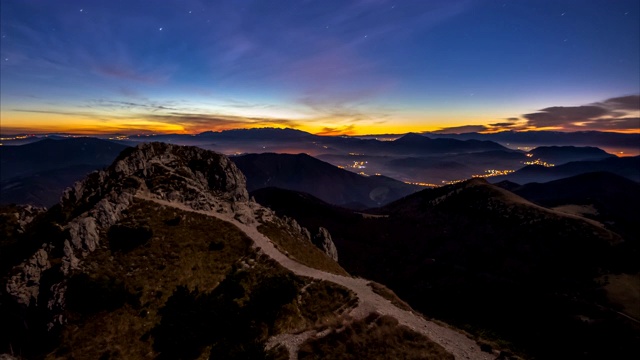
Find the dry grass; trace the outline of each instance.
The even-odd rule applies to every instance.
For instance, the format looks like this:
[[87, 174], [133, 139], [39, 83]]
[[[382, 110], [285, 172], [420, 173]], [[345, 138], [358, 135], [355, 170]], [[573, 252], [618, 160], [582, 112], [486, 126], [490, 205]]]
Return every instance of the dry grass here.
[[[113, 357], [133, 359], [153, 356], [152, 341], [146, 333], [160, 321], [158, 311], [178, 285], [202, 291], [212, 291], [238, 259], [251, 254], [251, 240], [231, 224], [206, 216], [164, 207], [155, 203], [137, 200], [120, 224], [146, 224], [153, 230], [153, 236], [147, 243], [127, 252], [113, 252], [109, 250], [106, 235], [101, 239], [101, 248], [88, 256], [83, 263], [83, 272], [94, 280], [114, 279], [123, 283], [126, 291], [136, 300], [110, 312], [103, 311], [93, 314], [69, 313], [70, 324], [65, 327], [62, 336], [62, 347], [49, 357], [99, 358], [106, 353]], [[166, 225], [165, 220], [176, 219], [179, 215], [181, 219], [177, 225]], [[217, 244], [216, 250], [210, 250], [212, 242]]]
[[[129, 228], [148, 227], [152, 232], [151, 238], [133, 248], [122, 250], [110, 249], [107, 233], [101, 240], [101, 248], [88, 255], [82, 264], [83, 269], [75, 274], [70, 286], [83, 287], [67, 292], [72, 296], [67, 313], [69, 323], [63, 328], [60, 347], [46, 358], [137, 359], [162, 357], [155, 343], [159, 328], [170, 335], [172, 330], [161, 325], [170, 311], [182, 311], [167, 307], [168, 301], [180, 286], [188, 289], [187, 301], [192, 293], [194, 304], [201, 304], [221, 296], [238, 305], [239, 319], [229, 314], [231, 323], [254, 318], [253, 313], [266, 314], [255, 309], [262, 306], [273, 315], [256, 322], [255, 337], [252, 341], [259, 345], [271, 336], [287, 332], [299, 332], [333, 320], [357, 301], [355, 295], [347, 289], [329, 282], [313, 280], [296, 276], [265, 255], [257, 255], [251, 248], [252, 241], [233, 225], [210, 217], [163, 206], [152, 202], [137, 200], [118, 224]], [[278, 305], [268, 305], [275, 289], [293, 289], [293, 294], [290, 302]], [[204, 358], [215, 351], [224, 351], [211, 345], [216, 339], [207, 336], [196, 350]], [[103, 305], [86, 307], [81, 305], [85, 300], [96, 301], [104, 294], [110, 295]], [[264, 354], [269, 359], [283, 359], [289, 357], [281, 349]], [[183, 311], [203, 311], [202, 315], [195, 314], [194, 319], [205, 318], [212, 309], [204, 306]], [[86, 295], [85, 284], [98, 290]], [[237, 293], [227, 291], [238, 286], [243, 290]], [[229, 321], [215, 325], [221, 327], [229, 326]], [[188, 329], [179, 331], [189, 334]]]
[[605, 285], [605, 289], [609, 300], [614, 304], [619, 306], [622, 308], [622, 312], [640, 321], [640, 274], [610, 274], [608, 277], [608, 284]]
[[396, 295], [392, 290], [381, 284], [374, 282], [369, 282], [367, 285], [371, 288], [373, 292], [377, 294], [390, 301], [394, 305], [402, 310], [411, 311], [415, 312], [408, 303], [405, 302]]
[[313, 268], [339, 275], [350, 276], [341, 266], [326, 255], [309, 241], [293, 235], [285, 228], [272, 223], [267, 223], [257, 227], [260, 232], [274, 242], [282, 252], [286, 252], [288, 256], [305, 265]]
[[301, 315], [307, 320], [308, 328], [322, 326], [330, 323], [352, 308], [357, 306], [358, 300], [357, 296], [353, 292], [342, 286], [326, 281], [314, 281], [302, 289], [298, 301]]
[[319, 338], [311, 338], [301, 345], [298, 356], [301, 360], [324, 359], [354, 360], [359, 359], [375, 360], [380, 359], [444, 359], [451, 360], [455, 358], [442, 347], [424, 336], [401, 325], [394, 318], [373, 313], [366, 318], [349, 324], [339, 329], [333, 330], [326, 336]]

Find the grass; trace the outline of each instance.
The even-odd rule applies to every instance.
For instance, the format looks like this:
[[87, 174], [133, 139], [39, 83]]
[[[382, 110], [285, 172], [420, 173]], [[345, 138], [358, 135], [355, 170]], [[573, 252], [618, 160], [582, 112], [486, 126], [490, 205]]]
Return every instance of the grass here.
[[[68, 281], [66, 313], [68, 320], [61, 333], [60, 346], [45, 358], [139, 359], [148, 358], [224, 358], [287, 359], [286, 348], [277, 347], [265, 353], [264, 344], [269, 337], [283, 333], [297, 333], [333, 321], [358, 300], [352, 292], [336, 284], [296, 276], [265, 255], [258, 255], [251, 247], [251, 241], [235, 226], [217, 219], [160, 205], [152, 202], [136, 200], [113, 230], [102, 234], [101, 247], [84, 259], [81, 270], [76, 271]], [[131, 244], [124, 244], [122, 238], [132, 238]], [[144, 241], [133, 237], [142, 236]]]
[[640, 274], [608, 274], [608, 282], [604, 287], [610, 302], [621, 307], [623, 309], [620, 311], [640, 321]]
[[329, 323], [351, 308], [357, 306], [358, 298], [353, 292], [339, 285], [326, 281], [314, 281], [301, 290], [301, 295], [298, 300], [302, 317], [306, 319], [309, 327], [314, 326], [321, 326]]
[[381, 284], [374, 282], [369, 282], [367, 285], [371, 288], [373, 292], [377, 294], [390, 301], [394, 305], [399, 308], [403, 310], [415, 312], [410, 305], [398, 297], [392, 290]]
[[364, 319], [350, 323], [343, 328], [331, 331], [328, 335], [320, 338], [311, 338], [301, 345], [298, 357], [301, 360], [326, 359], [348, 360], [365, 359], [373, 360], [382, 359], [454, 359], [453, 355], [449, 353], [442, 347], [424, 336], [401, 325], [394, 318], [373, 313]]
[[[134, 358], [146, 358], [154, 353], [151, 340], [144, 335], [160, 321], [159, 310], [179, 285], [193, 290], [197, 288], [201, 291], [211, 291], [220, 283], [238, 259], [251, 254], [251, 240], [232, 225], [208, 216], [176, 210], [146, 201], [137, 200], [118, 225], [133, 227], [143, 224], [152, 229], [153, 235], [149, 241], [128, 251], [110, 251], [106, 233], [101, 240], [101, 248], [88, 256], [83, 263], [82, 273], [93, 283], [121, 283], [126, 293], [135, 299], [112, 311], [100, 311], [96, 313], [68, 312], [69, 323], [62, 333], [62, 346], [57, 356], [97, 359], [108, 351], [112, 352], [111, 357]], [[175, 219], [179, 215], [181, 219], [178, 225], [166, 225], [165, 220]], [[209, 250], [210, 243], [222, 244], [221, 250]], [[81, 288], [74, 293], [83, 293]], [[49, 357], [57, 357], [55, 353]]]
[[293, 259], [309, 267], [336, 274], [346, 276], [350, 275], [340, 265], [329, 257], [309, 241], [293, 234], [284, 227], [271, 222], [260, 225], [257, 230], [274, 242], [275, 245]]

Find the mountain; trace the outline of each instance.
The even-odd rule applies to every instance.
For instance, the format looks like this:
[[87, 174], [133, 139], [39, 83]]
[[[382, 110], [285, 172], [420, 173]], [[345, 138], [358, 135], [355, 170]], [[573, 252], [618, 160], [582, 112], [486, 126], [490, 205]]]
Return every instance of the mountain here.
[[513, 173], [503, 176], [497, 176], [490, 179], [495, 183], [506, 180], [521, 184], [525, 184], [535, 182], [547, 182], [590, 172], [599, 172], [601, 171], [613, 173], [617, 175], [625, 177], [633, 181], [640, 182], [640, 155], [633, 157], [613, 157], [600, 160], [590, 161], [576, 161], [557, 166], [550, 167], [546, 167], [539, 165], [530, 165], [522, 168]]
[[288, 128], [283, 129], [277, 128], [255, 128], [253, 129], [235, 129], [216, 132], [208, 131], [195, 135], [199, 138], [210, 138], [214, 140], [258, 140], [296, 141], [302, 139], [316, 138], [316, 136], [307, 132]]
[[109, 165], [126, 146], [95, 138], [72, 138], [61, 140], [46, 139], [36, 142], [18, 146], [0, 146], [0, 180], [6, 180], [13, 177], [30, 175], [46, 171], [81, 165], [91, 166], [98, 168]]
[[485, 151], [498, 150], [508, 150], [504, 146], [491, 141], [467, 140], [462, 140], [442, 138], [434, 139], [421, 135], [413, 133], [409, 133], [391, 142], [394, 147], [404, 149], [409, 152], [434, 153], [461, 153]]
[[557, 165], [570, 162], [579, 161], [592, 161], [605, 159], [615, 157], [615, 155], [610, 154], [601, 149], [594, 147], [557, 146], [542, 146], [534, 149], [529, 152], [534, 159], [540, 159], [548, 163], [552, 163]]
[[[595, 172], [582, 174], [545, 183], [532, 183], [519, 186], [508, 185], [508, 189], [528, 200], [546, 207], [558, 209], [562, 211], [577, 213], [596, 220], [606, 225], [629, 240], [640, 239], [640, 234], [637, 224], [637, 220], [640, 216], [640, 184], [615, 174], [607, 172]], [[496, 184], [503, 188], [505, 184]]]
[[60, 203], [41, 215], [31, 208], [2, 210], [5, 233], [19, 238], [2, 242], [2, 285], [0, 289], [0, 353], [18, 354], [26, 358], [83, 358], [92, 359], [127, 358], [189, 359], [206, 358], [240, 359], [339, 358], [346, 347], [354, 358], [381, 359], [395, 358], [484, 359], [497, 356], [459, 332], [427, 320], [410, 310], [394, 293], [379, 284], [351, 276], [330, 257], [332, 242], [326, 227], [302, 227], [293, 219], [279, 216], [249, 199], [242, 172], [225, 156], [198, 148], [151, 142], [124, 150], [108, 168], [93, 173], [64, 192]]
[[0, 204], [30, 204], [38, 206], [50, 207], [56, 204], [60, 200], [60, 196], [66, 187], [82, 179], [88, 174], [97, 169], [95, 165], [77, 165], [59, 169], [48, 170], [24, 176], [19, 176], [0, 181]]
[[585, 146], [594, 146], [602, 148], [623, 149], [628, 149], [633, 153], [638, 153], [638, 144], [640, 144], [640, 134], [634, 134], [610, 132], [587, 131], [571, 132], [545, 131], [504, 131], [496, 133], [478, 133], [474, 132], [457, 134], [435, 133], [427, 133], [429, 137], [450, 138], [464, 140], [471, 140], [469, 139], [494, 141], [503, 144], [509, 144], [512, 146], [523, 146], [534, 147], [548, 145]]
[[329, 203], [359, 208], [368, 207], [373, 207], [385, 204], [417, 191], [419, 187], [401, 182], [384, 176], [362, 176], [346, 170], [341, 169], [305, 154], [283, 154], [266, 153], [262, 154], [250, 154], [231, 158], [247, 178], [247, 187], [249, 191], [267, 187], [276, 187], [309, 193]]
[[460, 326], [474, 333], [489, 333], [523, 351], [531, 357], [572, 358], [634, 357], [640, 354], [634, 344], [640, 339], [636, 323], [624, 316], [634, 316], [638, 298], [629, 290], [617, 292], [611, 289], [626, 289], [622, 281], [639, 270], [636, 259], [625, 255], [627, 248], [620, 236], [594, 221], [538, 206], [510, 192], [492, 185], [481, 179], [474, 179], [462, 183], [418, 192], [369, 213], [358, 213], [321, 204], [305, 196], [276, 193], [270, 196], [267, 189], [253, 193], [256, 199], [280, 214], [293, 217], [303, 226], [313, 227], [321, 224], [329, 230], [340, 255], [340, 264], [353, 274], [367, 277], [386, 284], [418, 311]]
[[58, 140], [49, 138], [29, 144], [18, 146], [0, 146], [0, 204], [18, 203], [49, 207], [58, 202], [64, 189], [79, 180], [92, 171], [100, 169], [110, 164], [126, 146], [108, 141], [94, 138], [66, 138]]

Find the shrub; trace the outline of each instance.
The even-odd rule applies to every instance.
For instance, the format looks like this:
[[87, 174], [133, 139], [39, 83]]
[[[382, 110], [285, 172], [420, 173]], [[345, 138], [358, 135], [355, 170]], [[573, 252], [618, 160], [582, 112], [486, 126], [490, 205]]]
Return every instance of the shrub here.
[[144, 244], [152, 238], [153, 232], [151, 228], [147, 225], [138, 225], [140, 226], [133, 225], [117, 224], [111, 226], [107, 233], [109, 241], [110, 249], [115, 252], [117, 251], [128, 252]]
[[66, 296], [67, 309], [84, 314], [89, 314], [96, 313], [100, 311], [112, 311], [123, 306], [126, 302], [135, 302], [135, 297], [126, 290], [122, 281], [115, 279], [105, 277], [93, 278], [86, 274], [82, 273], [69, 278]]

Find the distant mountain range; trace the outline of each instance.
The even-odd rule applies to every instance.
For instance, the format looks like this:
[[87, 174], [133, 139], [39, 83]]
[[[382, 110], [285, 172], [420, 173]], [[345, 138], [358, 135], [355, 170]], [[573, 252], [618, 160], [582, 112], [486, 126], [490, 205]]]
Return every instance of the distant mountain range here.
[[0, 146], [0, 203], [5, 204], [9, 203], [30, 204], [49, 207], [58, 202], [63, 190], [84, 177], [87, 173], [104, 167], [110, 164], [127, 146], [100, 139], [88, 138], [47, 139], [19, 146]]
[[282, 154], [264, 153], [232, 157], [232, 159], [247, 178], [247, 189], [251, 191], [267, 187], [277, 187], [309, 193], [330, 203], [353, 208], [363, 208], [376, 207], [398, 199], [419, 190], [419, 186], [411, 185], [383, 176], [363, 176], [336, 167], [305, 154]]
[[[637, 161], [620, 159], [598, 148], [567, 146], [542, 146], [528, 152], [510, 149], [493, 141], [466, 140], [443, 138], [434, 139], [418, 134], [407, 134], [392, 141], [336, 136], [325, 137], [290, 129], [252, 129], [202, 133], [197, 135], [164, 135], [132, 137], [117, 142], [90, 138], [69, 139], [57, 137], [21, 146], [0, 146], [1, 171], [0, 176], [0, 203], [27, 202], [48, 206], [56, 202], [61, 190], [89, 170], [98, 169], [108, 164], [126, 145], [155, 139], [171, 143], [185, 143], [230, 154], [262, 153], [274, 151], [297, 154], [302, 153], [314, 154], [322, 160], [351, 172], [339, 171], [307, 156], [304, 161], [275, 161], [272, 155], [263, 165], [263, 170], [246, 170], [251, 189], [267, 186], [275, 186], [309, 192], [331, 203], [358, 208], [377, 206], [409, 194], [412, 186], [391, 180], [436, 186], [477, 176], [481, 177], [516, 171], [508, 176], [491, 177], [492, 182], [509, 180], [519, 184], [548, 181], [591, 171], [610, 171], [635, 181], [639, 179]], [[528, 163], [556, 164], [555, 168], [524, 167]], [[304, 180], [299, 173], [317, 174]], [[296, 167], [309, 167], [304, 172], [297, 171]], [[351, 174], [361, 172], [369, 177]], [[330, 177], [334, 184], [327, 182]]]
[[586, 146], [594, 146], [604, 148], [625, 148], [634, 150], [636, 154], [640, 152], [640, 134], [636, 133], [634, 134], [610, 132], [586, 131], [571, 132], [539, 131], [518, 132], [514, 131], [503, 131], [505, 132], [491, 133], [486, 134], [474, 132], [457, 134], [447, 133], [436, 133], [432, 132], [424, 134], [433, 138], [451, 138], [463, 140], [488, 140], [511, 146], [522, 146], [535, 147], [547, 145]]
[[640, 182], [640, 156], [634, 157], [608, 157], [601, 160], [570, 162], [559, 166], [547, 167], [540, 165], [531, 165], [524, 167], [513, 173], [503, 176], [492, 177], [491, 182], [498, 182], [506, 180], [520, 184], [525, 184], [533, 182], [547, 182], [586, 173], [600, 171], [608, 172], [625, 177], [633, 181]]
[[36, 142], [20, 146], [0, 146], [0, 180], [5, 180], [11, 177], [32, 175], [40, 172], [82, 165], [101, 167], [109, 165], [126, 146], [105, 140], [87, 137], [88, 138], [74, 138], [59, 140], [46, 139]]

